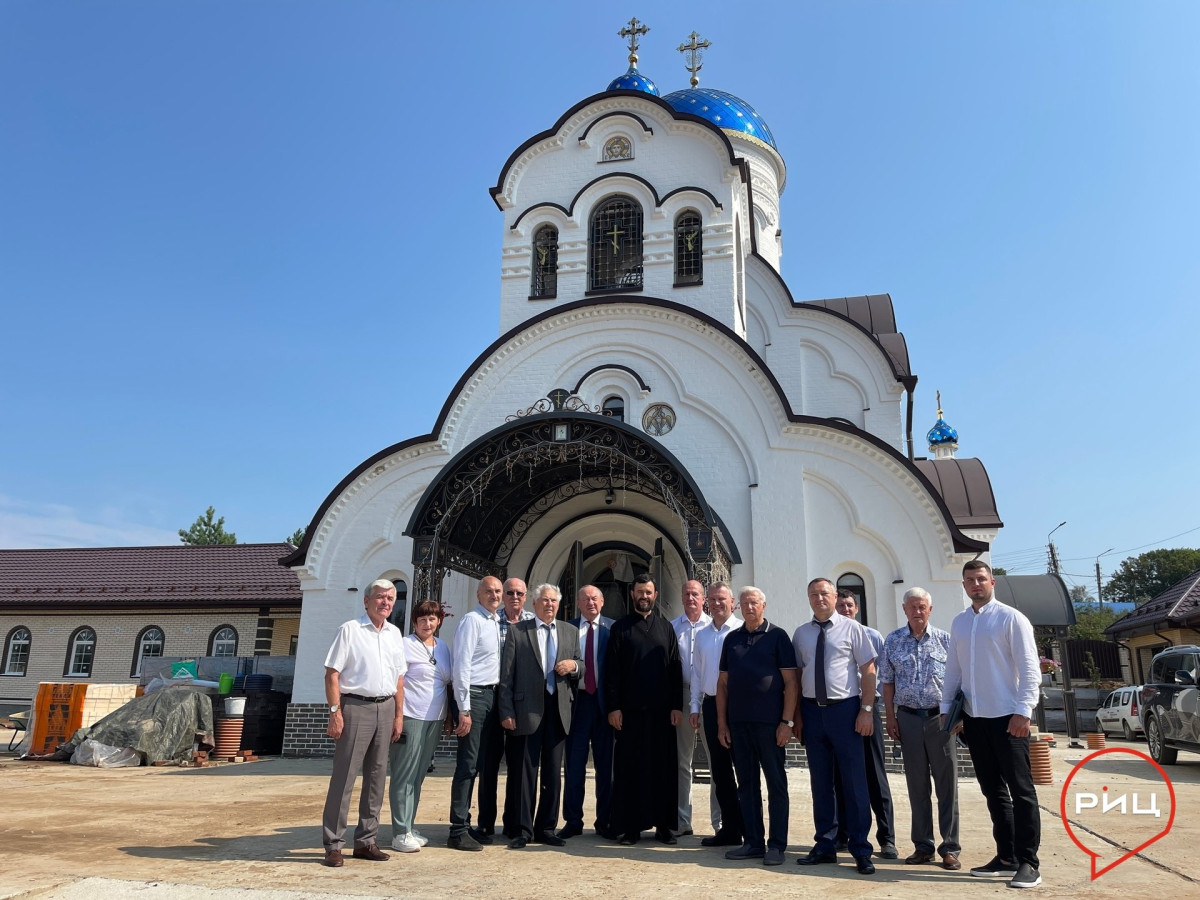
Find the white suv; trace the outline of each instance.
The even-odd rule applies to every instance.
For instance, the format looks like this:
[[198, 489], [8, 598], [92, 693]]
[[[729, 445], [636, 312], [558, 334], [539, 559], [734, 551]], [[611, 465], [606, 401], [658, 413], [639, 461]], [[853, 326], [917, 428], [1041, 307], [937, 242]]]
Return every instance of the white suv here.
[[1141, 690], [1141, 686], [1127, 686], [1113, 691], [1108, 697], [1097, 712], [1098, 729], [1107, 735], [1111, 732], [1120, 732], [1126, 741], [1132, 741], [1135, 737], [1144, 735], [1139, 709]]

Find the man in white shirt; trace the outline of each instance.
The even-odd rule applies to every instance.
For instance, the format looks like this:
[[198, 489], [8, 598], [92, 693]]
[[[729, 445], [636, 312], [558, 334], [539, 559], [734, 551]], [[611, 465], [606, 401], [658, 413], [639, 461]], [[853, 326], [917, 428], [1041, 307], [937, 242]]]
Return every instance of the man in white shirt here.
[[994, 599], [994, 580], [989, 564], [974, 559], [963, 567], [963, 584], [972, 605], [954, 618], [950, 632], [950, 649], [940, 706], [943, 722], [960, 688], [964, 697], [962, 732], [967, 743], [980, 787], [987, 801], [998, 852], [991, 862], [970, 870], [975, 877], [1010, 877], [1009, 887], [1030, 888], [1042, 883], [1039, 870], [1040, 818], [1037, 793], [1032, 778], [1029, 753], [1030, 720], [1040, 695], [1039, 659], [1031, 623], [1021, 612]]
[[[871, 735], [863, 738], [866, 781], [871, 808], [877, 818], [876, 838], [879, 844], [879, 855], [885, 859], [897, 859], [898, 855], [895, 839], [893, 804], [886, 772], [881, 715], [881, 695], [878, 687], [873, 704], [873, 730]], [[858, 601], [853, 592], [847, 589], [838, 589], [835, 609], [839, 615], [858, 620]], [[839, 822], [838, 839], [839, 849], [848, 845], [844, 797], [840, 789], [840, 777], [834, 780]], [[876, 655], [877, 676], [880, 655], [883, 649], [884, 639], [879, 630], [863, 625]], [[839, 764], [835, 762], [835, 774], [840, 773]]]
[[[500, 763], [508, 754], [508, 733], [501, 727], [498, 716], [481, 742], [481, 756], [476, 791], [477, 827], [470, 830], [472, 838], [481, 843], [490, 845], [494, 842]], [[503, 605], [498, 618], [501, 655], [511, 628], [520, 622], [534, 619], [534, 614], [526, 608], [527, 584], [519, 578], [510, 578], [503, 583]], [[517, 824], [516, 818], [518, 807], [517, 785], [510, 780], [506, 787], [502, 824], [503, 833], [507, 835]], [[511, 765], [509, 771], [515, 770]]]
[[325, 661], [325, 690], [329, 711], [327, 734], [336, 741], [332, 773], [322, 817], [323, 843], [326, 851], [323, 864], [332, 868], [345, 865], [342, 852], [353, 785], [361, 769], [363, 774], [358, 823], [355, 832], [353, 858], [384, 862], [390, 857], [377, 847], [378, 824], [386, 780], [389, 746], [403, 734], [403, 677], [407, 667], [401, 632], [388, 621], [397, 597], [393, 583], [380, 579], [369, 585], [364, 598], [365, 614], [340, 626]]
[[736, 603], [729, 585], [719, 581], [708, 588], [708, 607], [712, 614], [711, 622], [697, 634], [693, 657], [694, 672], [690, 695], [690, 724], [693, 729], [700, 729], [708, 757], [712, 784], [719, 808], [719, 825], [714, 828], [714, 834], [701, 840], [702, 846], [741, 846], [744, 832], [731, 751], [718, 740], [716, 696], [720, 672], [720, 658], [726, 636], [744, 623], [733, 613]]
[[486, 755], [489, 736], [499, 731], [496, 697], [500, 665], [500, 631], [498, 611], [502, 601], [503, 587], [498, 577], [484, 576], [477, 590], [478, 606], [463, 617], [455, 632], [453, 650], [453, 695], [459, 712], [455, 733], [458, 738], [457, 763], [451, 786], [449, 848], [480, 852], [483, 846], [470, 833], [470, 802], [481, 758]]
[[[711, 617], [704, 613], [704, 587], [698, 580], [687, 580], [683, 586], [681, 599], [683, 613], [671, 621], [677, 640], [682, 669], [683, 685], [682, 709], [688, 709], [694, 672], [694, 648], [697, 634], [711, 622]], [[678, 835], [693, 835], [691, 794], [692, 776], [692, 761], [697, 729], [685, 715], [676, 728], [678, 769]], [[710, 782], [710, 809], [714, 830], [719, 826], [715, 793]]]

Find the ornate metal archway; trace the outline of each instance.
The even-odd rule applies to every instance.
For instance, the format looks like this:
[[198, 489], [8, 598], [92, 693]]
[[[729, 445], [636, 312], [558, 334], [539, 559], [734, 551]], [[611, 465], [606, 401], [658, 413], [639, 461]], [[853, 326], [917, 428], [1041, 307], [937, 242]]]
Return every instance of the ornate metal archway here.
[[615, 489], [640, 494], [664, 506], [664, 527], [677, 532], [690, 576], [708, 582], [728, 579], [731, 565], [738, 560], [736, 548], [707, 504], [697, 485], [678, 461], [654, 439], [628, 425], [578, 405], [568, 409], [570, 392], [556, 391], [546, 400], [481, 438], [457, 455], [430, 485], [415, 508], [406, 532], [413, 540], [415, 597], [441, 600], [441, 581], [449, 570], [477, 578], [489, 575], [506, 578], [508, 563], [522, 539], [541, 517], [557, 506], [578, 496], [594, 493], [602, 498]]

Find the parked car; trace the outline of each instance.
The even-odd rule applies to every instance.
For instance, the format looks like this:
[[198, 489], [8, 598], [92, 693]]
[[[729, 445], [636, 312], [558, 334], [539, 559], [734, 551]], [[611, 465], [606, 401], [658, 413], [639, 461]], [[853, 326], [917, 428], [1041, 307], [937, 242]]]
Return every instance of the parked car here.
[[1140, 713], [1140, 704], [1141, 686], [1131, 686], [1116, 689], [1107, 698], [1097, 712], [1098, 729], [1106, 735], [1119, 732], [1128, 742], [1144, 734]]
[[1143, 685], [1141, 699], [1141, 716], [1151, 756], [1159, 764], [1175, 764], [1179, 749], [1200, 753], [1200, 687], [1197, 683], [1200, 678], [1200, 647], [1192, 645], [1169, 648], [1159, 653], [1152, 659], [1149, 683]]

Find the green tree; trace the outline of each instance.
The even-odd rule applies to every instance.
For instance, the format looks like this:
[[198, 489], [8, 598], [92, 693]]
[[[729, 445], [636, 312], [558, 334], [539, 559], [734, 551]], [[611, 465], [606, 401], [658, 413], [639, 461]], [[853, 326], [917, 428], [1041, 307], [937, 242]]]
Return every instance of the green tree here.
[[1108, 606], [1102, 606], [1095, 604], [1076, 607], [1076, 624], [1069, 628], [1069, 636], [1073, 639], [1110, 640], [1104, 632], [1107, 627], [1124, 614]]
[[1072, 604], [1077, 607], [1083, 604], [1090, 604], [1096, 602], [1085, 585], [1075, 585], [1070, 588], [1069, 594]]
[[992, 570], [993, 577], [1007, 576], [1007, 571], [1004, 567], [998, 566], [994, 566]]
[[1200, 568], [1200, 549], [1185, 548], [1156, 549], [1123, 560], [1105, 588], [1102, 600], [1110, 602], [1133, 602], [1139, 605], [1154, 597], [1168, 587]]
[[285, 540], [292, 545], [298, 548], [304, 539], [306, 532], [306, 526], [303, 526], [294, 531], [292, 535]]
[[187, 530], [180, 529], [178, 533], [183, 544], [195, 546], [230, 545], [237, 543], [236, 533], [225, 531], [224, 525], [225, 521], [224, 516], [214, 521], [215, 507], [209, 506], [204, 515], [198, 517]]

